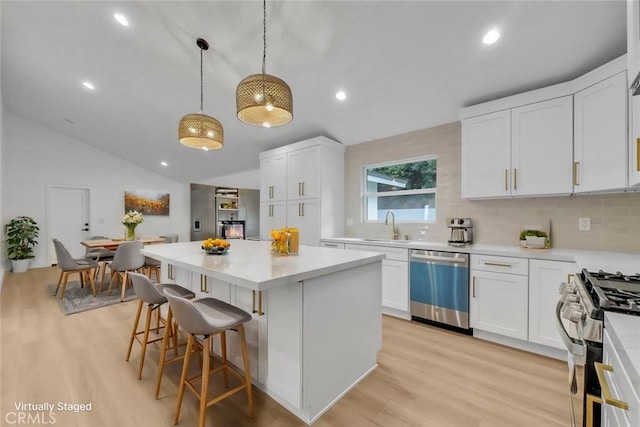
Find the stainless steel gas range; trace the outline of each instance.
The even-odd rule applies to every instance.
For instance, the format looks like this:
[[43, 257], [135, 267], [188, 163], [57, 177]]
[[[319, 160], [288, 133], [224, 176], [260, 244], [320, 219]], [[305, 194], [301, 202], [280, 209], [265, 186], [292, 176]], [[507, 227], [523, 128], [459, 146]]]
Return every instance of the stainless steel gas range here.
[[[585, 269], [573, 277], [569, 283], [562, 283], [560, 287], [561, 296], [556, 308], [556, 319], [560, 334], [569, 352], [570, 384], [571, 393], [575, 394], [577, 390], [575, 371], [575, 364], [584, 364], [583, 426], [600, 426], [600, 405], [588, 396], [600, 397], [601, 390], [593, 362], [602, 362], [603, 354], [604, 311], [612, 311], [636, 316], [640, 315], [640, 275], [624, 275], [620, 273], [590, 272]], [[572, 426], [575, 424], [572, 405]], [[588, 418], [592, 418], [592, 424], [588, 424]]]

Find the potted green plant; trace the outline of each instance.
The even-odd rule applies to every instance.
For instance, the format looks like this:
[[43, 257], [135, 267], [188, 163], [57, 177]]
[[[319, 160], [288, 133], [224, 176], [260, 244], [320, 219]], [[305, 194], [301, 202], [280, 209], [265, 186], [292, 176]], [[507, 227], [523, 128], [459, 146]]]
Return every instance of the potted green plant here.
[[6, 226], [6, 241], [8, 257], [12, 262], [12, 272], [23, 272], [28, 270], [29, 260], [34, 257], [34, 249], [37, 244], [37, 240], [39, 233], [39, 228], [36, 222], [32, 218], [25, 216], [20, 216], [11, 220]]

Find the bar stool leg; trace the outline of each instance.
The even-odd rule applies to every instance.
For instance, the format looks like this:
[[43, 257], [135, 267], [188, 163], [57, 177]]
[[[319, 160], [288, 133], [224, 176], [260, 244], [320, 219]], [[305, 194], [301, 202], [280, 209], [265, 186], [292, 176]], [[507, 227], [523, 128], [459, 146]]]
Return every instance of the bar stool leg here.
[[186, 384], [190, 358], [191, 353], [195, 338], [190, 333], [187, 343], [186, 350], [180, 382], [178, 396], [177, 400], [176, 413], [174, 421], [174, 425], [177, 425], [179, 420], [180, 412]]
[[223, 372], [224, 385], [227, 390], [228, 386], [227, 356], [226, 347], [226, 335], [225, 331], [220, 332], [221, 348], [221, 355], [223, 368], [222, 372]]
[[167, 350], [167, 344], [170, 338], [170, 335], [173, 335], [172, 318], [172, 312], [171, 307], [169, 307], [167, 316], [164, 336], [162, 342], [161, 352], [156, 383], [155, 398], [158, 399], [164, 368]]
[[254, 416], [254, 406], [252, 389], [252, 385], [251, 374], [249, 364], [248, 353], [246, 339], [244, 325], [240, 324], [238, 328], [239, 337], [241, 341], [241, 347], [243, 359], [244, 370], [246, 385], [246, 390], [250, 413], [250, 417], [253, 418]]
[[133, 344], [137, 330], [141, 313], [143, 305], [144, 304], [142, 300], [139, 300], [139, 302], [133, 327], [127, 354], [126, 359], [127, 363], [129, 361], [132, 349]]
[[153, 313], [153, 306], [150, 304], [148, 304], [146, 318], [145, 327], [142, 344], [138, 373], [138, 379], [141, 380], [144, 362], [148, 340], [149, 333], [152, 315]]
[[206, 336], [203, 342], [203, 363], [202, 370], [200, 402], [199, 421], [199, 427], [205, 427], [205, 418], [207, 406], [207, 399], [209, 378], [210, 368], [210, 355], [211, 335]]
[[121, 302], [124, 301], [125, 296], [126, 288], [128, 284], [129, 276], [128, 278], [128, 273], [126, 270], [124, 273], [124, 277], [122, 282], [121, 295]]

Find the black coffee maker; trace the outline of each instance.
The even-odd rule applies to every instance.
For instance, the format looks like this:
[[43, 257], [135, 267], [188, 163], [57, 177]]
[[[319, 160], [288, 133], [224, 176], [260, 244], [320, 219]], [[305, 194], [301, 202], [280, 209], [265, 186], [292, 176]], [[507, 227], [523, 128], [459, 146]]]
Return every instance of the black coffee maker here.
[[451, 231], [450, 238], [447, 243], [451, 246], [464, 246], [472, 243], [473, 238], [472, 223], [470, 218], [447, 218], [447, 225]]

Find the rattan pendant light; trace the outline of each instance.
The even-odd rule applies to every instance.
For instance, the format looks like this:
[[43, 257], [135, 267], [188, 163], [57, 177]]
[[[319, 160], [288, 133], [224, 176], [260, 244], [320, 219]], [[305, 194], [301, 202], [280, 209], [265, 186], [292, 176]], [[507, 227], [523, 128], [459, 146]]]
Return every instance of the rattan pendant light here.
[[203, 113], [203, 50], [208, 50], [209, 46], [208, 42], [202, 38], [198, 38], [196, 43], [200, 50], [200, 112], [197, 114], [186, 114], [180, 121], [178, 129], [179, 140], [181, 144], [187, 147], [197, 149], [207, 150], [219, 149], [223, 147], [223, 128], [221, 123], [216, 119]]
[[266, 74], [266, 0], [263, 0], [263, 50], [262, 73], [248, 76], [239, 83], [236, 90], [236, 102], [238, 119], [247, 124], [266, 127], [280, 126], [289, 123], [293, 117], [293, 103], [291, 90], [287, 83], [277, 77]]

